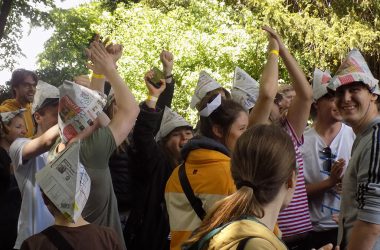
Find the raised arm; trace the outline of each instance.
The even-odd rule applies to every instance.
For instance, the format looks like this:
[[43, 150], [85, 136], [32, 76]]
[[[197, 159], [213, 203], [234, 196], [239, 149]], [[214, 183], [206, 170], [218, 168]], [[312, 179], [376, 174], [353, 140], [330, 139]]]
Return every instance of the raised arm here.
[[[163, 79], [160, 89], [158, 89], [149, 83], [149, 81], [153, 76], [153, 71], [148, 71], [144, 77], [145, 83], [149, 93], [147, 99], [140, 105], [141, 109], [140, 113], [139, 113], [133, 133], [133, 139], [135, 143], [135, 148], [137, 151], [137, 156], [145, 161], [156, 162], [158, 158], [163, 158], [162, 154], [160, 154], [159, 146], [155, 139], [156, 132], [156, 128], [160, 126], [161, 116], [162, 118], [162, 112], [157, 112], [156, 105], [156, 100], [164, 90], [166, 85]], [[155, 164], [146, 164], [142, 167], [149, 172], [146, 173], [151, 173], [151, 167], [156, 166]]]
[[24, 160], [28, 160], [48, 151], [53, 144], [54, 144], [57, 137], [58, 137], [59, 133], [58, 125], [55, 125], [49, 129], [44, 133], [38, 137], [35, 138], [30, 141], [26, 144], [24, 146], [22, 150], [22, 159]]
[[[106, 79], [105, 75], [101, 73], [102, 69], [97, 68], [96, 65], [92, 64], [87, 64], [87, 67], [91, 68], [93, 72], [91, 79], [90, 86], [85, 86], [95, 90], [96, 90], [102, 93], [104, 93], [104, 87]], [[110, 43], [106, 47], [107, 52], [111, 55], [113, 63], [114, 63], [116, 68], [117, 68], [117, 64], [116, 66], [117, 61], [121, 58], [123, 49], [122, 45]], [[86, 53], [89, 58], [91, 58], [91, 50], [89, 49], [85, 49]], [[97, 42], [101, 42], [98, 34], [95, 38], [96, 43]], [[108, 40], [104, 42], [102, 42], [103, 46]], [[76, 83], [75, 79], [74, 80]]]
[[307, 121], [309, 117], [310, 108], [313, 101], [312, 93], [312, 89], [306, 78], [304, 73], [293, 56], [291, 55], [289, 51], [286, 47], [277, 33], [273, 30], [269, 30], [272, 36], [277, 40], [279, 47], [281, 57], [286, 67], [291, 78], [293, 87], [296, 93], [296, 95], [291, 104], [288, 110], [287, 117], [289, 122], [293, 128], [298, 138], [302, 138], [301, 137], [307, 124]]
[[117, 146], [121, 144], [125, 139], [133, 127], [139, 112], [139, 107], [133, 95], [117, 71], [116, 66], [110, 53], [106, 49], [102, 43], [95, 41], [90, 45], [91, 58], [90, 58], [93, 64], [89, 68], [97, 68], [101, 74], [105, 75], [114, 90], [115, 99], [118, 109], [111, 121], [109, 125], [108, 125], [114, 137]]
[[171, 105], [174, 93], [174, 87], [175, 87], [173, 75], [172, 73], [174, 62], [173, 54], [171, 52], [163, 50], [160, 55], [160, 61], [162, 62], [165, 79], [166, 86], [165, 90], [160, 96], [157, 102], [157, 106], [161, 109], [164, 109], [165, 106], [171, 108]]
[[[279, 46], [276, 39], [268, 33], [268, 42], [269, 40], [268, 49], [267, 62], [264, 67], [260, 82], [259, 94], [258, 99], [255, 105], [252, 109], [249, 116], [249, 126], [257, 124], [264, 124], [268, 123], [271, 111], [274, 104], [274, 99], [276, 95], [277, 91], [278, 83], [278, 54]], [[265, 26], [264, 25], [263, 29], [268, 32], [269, 27]]]

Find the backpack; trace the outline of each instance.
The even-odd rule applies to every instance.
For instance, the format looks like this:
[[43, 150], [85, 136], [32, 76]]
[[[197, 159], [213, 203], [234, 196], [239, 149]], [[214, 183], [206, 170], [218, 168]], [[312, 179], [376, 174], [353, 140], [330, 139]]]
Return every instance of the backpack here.
[[[244, 216], [236, 220], [223, 224], [216, 228], [212, 230], [196, 242], [195, 242], [190, 245], [184, 245], [182, 246], [182, 250], [200, 250], [204, 249], [212, 238], [222, 230], [230, 224], [239, 220], [246, 219], [257, 220], [253, 217], [248, 216]], [[254, 236], [249, 236], [240, 240], [236, 250], [244, 250], [244, 248], [246, 244], [250, 239], [254, 238]]]

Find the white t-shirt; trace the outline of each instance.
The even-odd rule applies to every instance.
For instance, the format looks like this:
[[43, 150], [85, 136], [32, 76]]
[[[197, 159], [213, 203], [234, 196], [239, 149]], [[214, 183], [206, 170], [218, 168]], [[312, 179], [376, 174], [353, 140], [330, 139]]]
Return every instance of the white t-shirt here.
[[[326, 150], [324, 150], [327, 146], [321, 137], [317, 133], [313, 127], [305, 131], [304, 136], [304, 143], [300, 149], [302, 153], [304, 161], [304, 175], [306, 184], [315, 183], [320, 182], [328, 178], [330, 173], [328, 169], [327, 169], [329, 165], [327, 161], [331, 158], [332, 162], [342, 158], [346, 161], [345, 169], [348, 164], [350, 158], [352, 145], [355, 138], [355, 134], [350, 127], [342, 123], [342, 126], [339, 132], [329, 146], [331, 150], [331, 154], [326, 154]], [[340, 204], [341, 196], [337, 193], [335, 188], [331, 188], [325, 192], [309, 198], [309, 205], [310, 213], [313, 229], [315, 231], [321, 231], [336, 228], [338, 227], [337, 223], [332, 220], [332, 215], [340, 212]]]
[[22, 200], [19, 218], [18, 221], [18, 234], [14, 248], [19, 249], [23, 241], [29, 237], [40, 232], [50, 226], [54, 224], [54, 218], [50, 213], [44, 203], [42, 197], [39, 186], [36, 184], [35, 175], [37, 171], [38, 171], [46, 165], [47, 152], [23, 163], [22, 152], [24, 145], [31, 140], [27, 138], [18, 138], [12, 144], [9, 152], [14, 168], [14, 174], [22, 196]]

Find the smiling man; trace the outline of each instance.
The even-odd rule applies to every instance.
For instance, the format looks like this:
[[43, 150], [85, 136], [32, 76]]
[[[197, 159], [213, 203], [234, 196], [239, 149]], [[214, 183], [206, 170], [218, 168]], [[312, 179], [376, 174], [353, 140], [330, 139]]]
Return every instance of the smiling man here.
[[377, 105], [380, 92], [378, 84], [378, 80], [374, 78], [363, 57], [358, 50], [353, 49], [348, 55], [329, 84], [328, 88], [335, 91], [336, 103], [338, 109], [345, 123], [351, 126], [356, 135], [352, 150], [350, 161], [343, 179], [343, 190], [339, 223], [338, 243], [342, 249], [380, 249], [380, 176], [379, 172], [380, 168], [379, 148], [380, 132], [380, 119]]
[[26, 137], [30, 137], [33, 136], [34, 130], [34, 126], [32, 118], [32, 114], [31, 110], [32, 108], [32, 104], [36, 90], [36, 86], [38, 81], [37, 75], [33, 72], [28, 70], [22, 69], [16, 69], [12, 74], [11, 80], [9, 81], [14, 99], [10, 99], [6, 100], [1, 104], [0, 108], [0, 112], [6, 112], [18, 110], [24, 108], [27, 110], [24, 113], [24, 120], [26, 125], [27, 131]]

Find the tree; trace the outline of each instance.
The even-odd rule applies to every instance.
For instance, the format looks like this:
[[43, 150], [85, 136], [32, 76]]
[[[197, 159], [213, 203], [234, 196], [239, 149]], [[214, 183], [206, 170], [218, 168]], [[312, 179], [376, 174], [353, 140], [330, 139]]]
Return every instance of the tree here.
[[[254, 0], [228, 0], [224, 1], [210, 0], [146, 0], [138, 3], [118, 3], [114, 9], [110, 10], [100, 3], [92, 3], [74, 10], [54, 15], [57, 31], [47, 43], [45, 52], [40, 57], [40, 70], [50, 69], [57, 76], [61, 70], [68, 77], [86, 71], [84, 67], [85, 59], [80, 57], [89, 37], [95, 32], [100, 32], [104, 36], [108, 35], [114, 40], [124, 45], [125, 51], [119, 63], [119, 69], [139, 100], [144, 100], [146, 93], [143, 82], [143, 73], [153, 66], [159, 66], [158, 55], [163, 48], [171, 50], [175, 56], [175, 75], [177, 86], [173, 105], [177, 111], [192, 122], [196, 121], [196, 115], [188, 107], [200, 70], [205, 70], [224, 86], [230, 89], [234, 68], [238, 66], [244, 69], [255, 79], [259, 79], [266, 56], [266, 46], [267, 40], [261, 26], [268, 23], [280, 33], [306, 73], [310, 78], [315, 67], [334, 71], [351, 48], [357, 47], [377, 66], [380, 53], [380, 36], [377, 19], [365, 18], [361, 16], [370, 13], [378, 13], [379, 4], [359, 5], [349, 1], [339, 5], [334, 1], [316, 0], [312, 1], [300, 0], [274, 0], [270, 1]], [[288, 82], [289, 78], [284, 66], [280, 63], [280, 77], [282, 82]], [[73, 40], [78, 41], [76, 46], [72, 45]], [[75, 25], [69, 24], [75, 19]], [[351, 11], [356, 11], [354, 16]]]
[[31, 26], [49, 26], [49, 22], [50, 20], [48, 11], [54, 7], [55, 9], [54, 0], [35, 0], [31, 1], [25, 0], [2, 0], [0, 9], [0, 55], [2, 59], [0, 63], [0, 69], [4, 69], [7, 68], [12, 70], [16, 62], [17, 58], [23, 55], [17, 42], [22, 38], [22, 24], [24, 20], [27, 20]]

